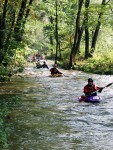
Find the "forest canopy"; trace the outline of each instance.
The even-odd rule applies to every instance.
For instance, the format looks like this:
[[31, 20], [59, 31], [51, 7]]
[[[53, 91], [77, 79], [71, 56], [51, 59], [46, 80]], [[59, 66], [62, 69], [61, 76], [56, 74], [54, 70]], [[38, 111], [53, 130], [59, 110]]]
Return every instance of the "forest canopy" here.
[[[100, 69], [100, 65], [103, 70], [103, 72], [107, 65], [110, 71], [112, 67], [112, 61], [113, 37], [113, 0], [54, 0], [21, 0], [17, 2], [16, 0], [2, 0], [0, 6], [0, 64], [2, 65], [4, 62], [14, 66], [14, 61], [16, 65], [17, 64], [22, 65], [28, 54], [37, 52], [42, 53], [49, 55], [55, 62], [68, 69], [79, 69], [85, 71], [92, 71], [95, 67], [95, 72]], [[19, 59], [22, 61], [18, 63]], [[106, 64], [104, 62], [105, 60]]]

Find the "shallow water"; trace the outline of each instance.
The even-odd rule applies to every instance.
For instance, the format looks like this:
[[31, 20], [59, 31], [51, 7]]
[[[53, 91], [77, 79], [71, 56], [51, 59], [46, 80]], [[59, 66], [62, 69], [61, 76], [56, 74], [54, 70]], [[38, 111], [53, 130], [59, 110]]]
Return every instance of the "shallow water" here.
[[103, 98], [101, 103], [97, 104], [85, 103], [78, 103], [78, 97], [82, 94], [83, 87], [87, 82], [87, 78], [92, 77], [99, 86], [105, 86], [113, 81], [113, 76], [98, 75], [92, 74], [88, 74], [76, 71], [72, 71], [60, 70], [67, 76], [54, 78], [49, 77], [49, 71], [47, 70], [36, 69], [31, 66], [26, 69], [24, 78], [12, 79], [11, 84], [4, 84], [7, 92], [10, 91], [10, 93], [16, 92], [20, 94], [22, 99], [22, 103], [21, 106], [15, 109], [12, 114], [12, 117], [15, 123], [15, 128], [9, 140], [9, 150], [113, 150], [113, 141], [112, 143], [113, 135], [113, 86], [106, 88], [99, 95]]

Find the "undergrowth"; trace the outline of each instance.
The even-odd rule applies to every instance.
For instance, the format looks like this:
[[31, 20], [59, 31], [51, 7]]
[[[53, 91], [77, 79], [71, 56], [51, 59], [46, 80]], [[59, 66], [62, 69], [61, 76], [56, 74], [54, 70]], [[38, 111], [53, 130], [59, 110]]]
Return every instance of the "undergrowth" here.
[[105, 75], [109, 74], [113, 74], [113, 57], [112, 59], [113, 54], [111, 53], [106, 53], [108, 54], [101, 53], [103, 54], [98, 54], [98, 55], [96, 54], [92, 57], [94, 58], [90, 58], [86, 60], [79, 61], [76, 63], [77, 64], [73, 66], [72, 69], [76, 70], [80, 70], [86, 72], [100, 74], [107, 74]]

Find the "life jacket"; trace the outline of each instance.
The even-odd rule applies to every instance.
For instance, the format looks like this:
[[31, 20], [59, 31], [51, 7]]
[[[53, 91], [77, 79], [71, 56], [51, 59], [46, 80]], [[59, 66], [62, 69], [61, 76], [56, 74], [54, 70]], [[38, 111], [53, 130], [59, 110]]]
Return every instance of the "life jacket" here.
[[52, 68], [50, 70], [52, 75], [53, 74], [59, 74], [60, 73], [58, 69], [56, 68]]
[[94, 84], [91, 86], [87, 84], [84, 88], [84, 92], [86, 93], [90, 93], [96, 91], [97, 89], [96, 85]]

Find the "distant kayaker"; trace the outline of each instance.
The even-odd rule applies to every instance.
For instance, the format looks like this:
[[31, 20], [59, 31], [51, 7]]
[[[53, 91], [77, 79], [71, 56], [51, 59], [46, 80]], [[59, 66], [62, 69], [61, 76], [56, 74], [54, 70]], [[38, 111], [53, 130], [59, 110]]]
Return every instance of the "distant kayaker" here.
[[91, 78], [88, 79], [88, 83], [84, 88], [85, 97], [86, 96], [90, 95], [91, 96], [97, 96], [97, 92], [95, 91], [101, 92], [103, 88], [98, 86], [97, 85], [93, 83], [93, 79]]
[[49, 68], [45, 61], [44, 61], [42, 65], [42, 68], [46, 68], [49, 69]]
[[63, 75], [57, 68], [57, 64], [54, 64], [53, 68], [50, 69], [51, 75], [52, 76], [62, 76]]

